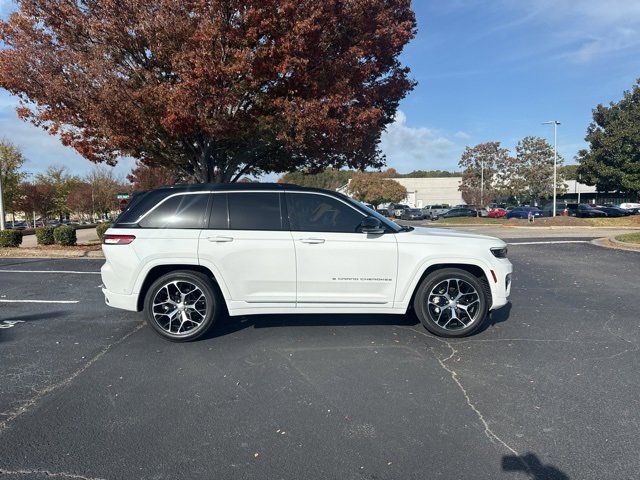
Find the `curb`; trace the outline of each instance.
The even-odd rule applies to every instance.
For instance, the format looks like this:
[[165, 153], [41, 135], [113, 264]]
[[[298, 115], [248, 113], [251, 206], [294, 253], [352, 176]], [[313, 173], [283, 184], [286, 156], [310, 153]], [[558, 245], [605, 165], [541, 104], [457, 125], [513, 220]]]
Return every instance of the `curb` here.
[[604, 238], [593, 239], [590, 243], [599, 247], [617, 250], [631, 251], [640, 253], [640, 244], [634, 244], [626, 242], [622, 242], [617, 240], [613, 237], [602, 237]]
[[31, 248], [7, 248], [0, 249], [0, 258], [84, 258], [97, 259], [104, 258], [103, 252], [100, 250], [67, 250], [57, 249], [42, 250]]

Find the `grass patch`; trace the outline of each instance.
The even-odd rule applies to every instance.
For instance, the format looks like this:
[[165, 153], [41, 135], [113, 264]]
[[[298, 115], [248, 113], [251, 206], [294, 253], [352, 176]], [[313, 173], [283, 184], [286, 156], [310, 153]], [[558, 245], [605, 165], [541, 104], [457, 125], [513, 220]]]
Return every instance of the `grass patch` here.
[[640, 232], [638, 233], [629, 233], [616, 236], [616, 240], [624, 242], [631, 243], [640, 244]]

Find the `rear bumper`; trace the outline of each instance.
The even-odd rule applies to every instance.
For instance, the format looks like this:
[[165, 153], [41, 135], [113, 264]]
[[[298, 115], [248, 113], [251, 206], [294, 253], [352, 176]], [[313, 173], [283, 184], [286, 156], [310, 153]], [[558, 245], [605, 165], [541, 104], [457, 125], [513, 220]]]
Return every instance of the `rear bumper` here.
[[102, 291], [104, 295], [105, 299], [105, 303], [109, 306], [130, 311], [137, 311], [137, 304], [138, 296], [136, 295], [122, 294], [114, 293], [110, 291], [103, 287]]

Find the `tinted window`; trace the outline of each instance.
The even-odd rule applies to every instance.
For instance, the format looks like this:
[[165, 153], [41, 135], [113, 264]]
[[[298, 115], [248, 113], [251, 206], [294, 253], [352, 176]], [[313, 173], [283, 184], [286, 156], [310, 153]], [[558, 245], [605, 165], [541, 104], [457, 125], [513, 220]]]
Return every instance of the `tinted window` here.
[[243, 193], [228, 193], [227, 195], [229, 218], [229, 228], [239, 230], [282, 230], [282, 224], [280, 202], [280, 193], [241, 192]]
[[189, 195], [179, 195], [168, 198], [154, 209], [149, 212], [139, 223], [140, 227], [147, 228], [197, 229], [203, 228], [203, 222], [206, 211], [209, 194], [191, 194]]
[[228, 229], [229, 225], [227, 202], [227, 194], [225, 193], [212, 194], [212, 203], [209, 221], [209, 229]]
[[338, 232], [353, 233], [357, 232], [364, 216], [353, 208], [338, 200], [325, 195], [294, 193], [287, 193], [287, 203], [292, 230], [301, 231], [328, 232]]

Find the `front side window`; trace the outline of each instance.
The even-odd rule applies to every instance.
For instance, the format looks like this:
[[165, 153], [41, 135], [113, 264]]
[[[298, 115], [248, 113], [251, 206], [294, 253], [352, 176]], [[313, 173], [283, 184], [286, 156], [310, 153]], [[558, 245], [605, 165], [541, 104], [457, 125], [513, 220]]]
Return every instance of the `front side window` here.
[[209, 195], [205, 193], [200, 194], [186, 194], [173, 196], [168, 198], [153, 209], [138, 222], [141, 228], [182, 229], [201, 229], [203, 226], [207, 205]]
[[282, 230], [283, 226], [280, 202], [280, 194], [267, 192], [238, 192], [238, 193], [227, 193], [229, 224], [229, 228], [233, 230]]
[[326, 195], [306, 193], [287, 193], [287, 206], [292, 230], [299, 231], [356, 233], [365, 215], [336, 199]]

